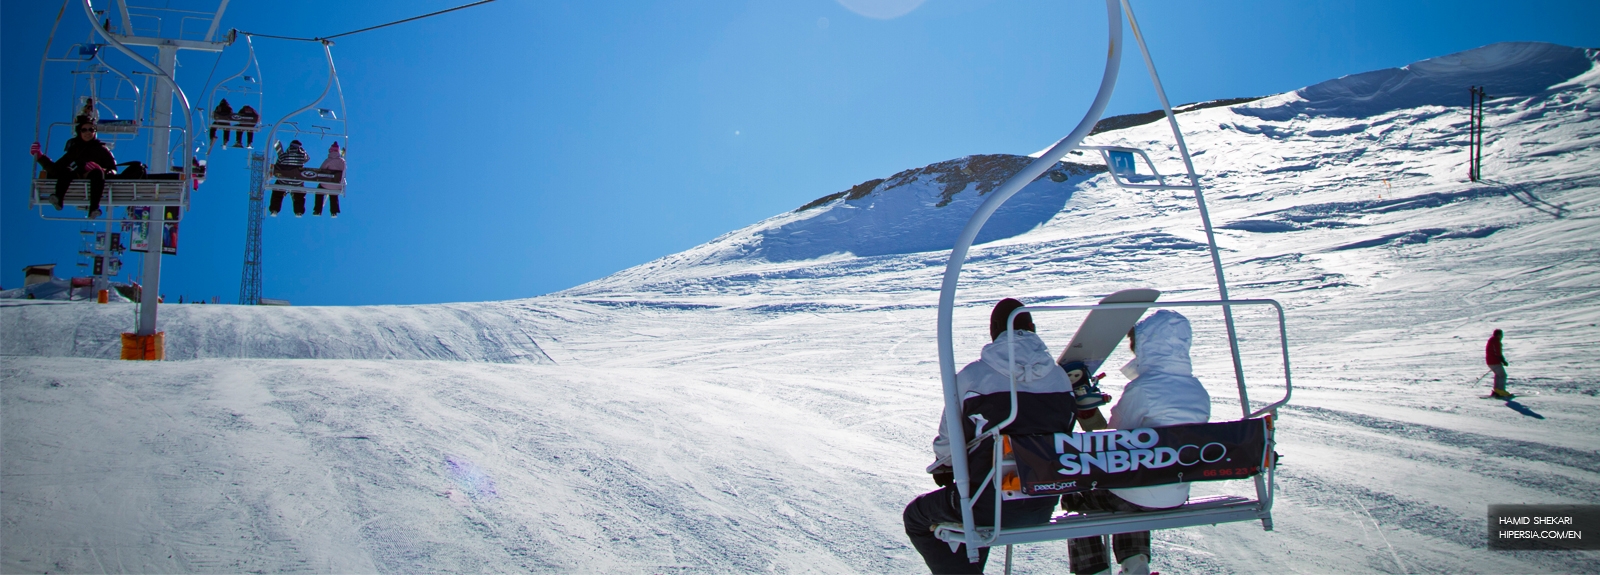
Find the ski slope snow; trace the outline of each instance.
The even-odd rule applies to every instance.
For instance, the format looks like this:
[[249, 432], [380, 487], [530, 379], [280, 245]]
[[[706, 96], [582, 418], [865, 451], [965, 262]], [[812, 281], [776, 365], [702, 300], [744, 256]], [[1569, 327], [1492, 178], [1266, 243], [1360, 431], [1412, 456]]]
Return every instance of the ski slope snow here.
[[[923, 471], [941, 404], [934, 336], [935, 305], [949, 243], [986, 191], [1027, 158], [979, 154], [885, 176], [682, 252], [555, 294], [514, 301], [412, 306], [318, 307], [163, 306], [169, 362], [117, 362], [118, 333], [132, 324], [133, 305], [0, 300], [0, 572], [294, 572], [923, 573], [899, 525], [903, 504], [934, 485]], [[1178, 114], [1203, 181], [1233, 298], [1277, 298], [1287, 309], [1295, 398], [1281, 413], [1276, 531], [1239, 523], [1155, 533], [1155, 569], [1171, 573], [1568, 573], [1600, 571], [1600, 552], [1489, 552], [1484, 544], [1488, 503], [1600, 503], [1600, 326], [1600, 66], [1600, 51], [1532, 43], [1498, 44], [1390, 70], [1358, 74], [1251, 102]], [[1217, 297], [1192, 194], [1118, 190], [1087, 155], [1072, 156], [1002, 209], [965, 266], [955, 319], [957, 359], [976, 357], [994, 300], [1012, 295], [1031, 303], [1086, 303], [1120, 288], [1157, 287], [1168, 301]], [[1223, 420], [1240, 411], [1219, 314], [1194, 310], [1196, 369]], [[1274, 317], [1241, 309], [1239, 319], [1252, 401], [1259, 405], [1284, 393]], [[1097, 133], [1086, 144], [1143, 147], [1167, 174], [1182, 169], [1167, 124], [1158, 122]], [[1484, 182], [1467, 182], [1465, 86], [1488, 85]], [[1486, 401], [1482, 347], [1493, 328], [1505, 329], [1514, 401]], [[1017, 573], [1063, 572], [1065, 543], [1018, 547]], [[1036, 318], [1046, 343], [1064, 345], [1080, 317], [1053, 313]], [[1196, 494], [1246, 492], [1247, 483], [1197, 483]], [[1104, 388], [1117, 395], [1124, 380], [1113, 372]]]

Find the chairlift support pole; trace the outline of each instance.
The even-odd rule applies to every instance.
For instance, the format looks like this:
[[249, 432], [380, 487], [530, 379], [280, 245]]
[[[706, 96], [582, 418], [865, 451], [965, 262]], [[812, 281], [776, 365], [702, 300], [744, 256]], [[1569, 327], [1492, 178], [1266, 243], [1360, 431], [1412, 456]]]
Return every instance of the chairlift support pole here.
[[[210, 41], [216, 24], [226, 7], [228, 0], [224, 0], [213, 17], [212, 30], [204, 41], [116, 34], [104, 29], [96, 19], [91, 0], [83, 0], [82, 4], [92, 29], [120, 51], [156, 74], [159, 79], [153, 93], [150, 150], [151, 169], [163, 170], [170, 167], [169, 139], [174, 95], [181, 100], [186, 124], [182, 169], [188, 175], [193, 151], [194, 124], [191, 107], [187, 97], [175, 81], [178, 49], [220, 52], [227, 46], [226, 42]], [[137, 335], [148, 336], [156, 333], [165, 214], [164, 207], [152, 208], [147, 230], [148, 243], [143, 266], [143, 281]], [[134, 32], [126, 0], [118, 0], [119, 9], [124, 21], [123, 33]], [[157, 51], [157, 62], [153, 63], [134, 51], [130, 46], [154, 47]]]

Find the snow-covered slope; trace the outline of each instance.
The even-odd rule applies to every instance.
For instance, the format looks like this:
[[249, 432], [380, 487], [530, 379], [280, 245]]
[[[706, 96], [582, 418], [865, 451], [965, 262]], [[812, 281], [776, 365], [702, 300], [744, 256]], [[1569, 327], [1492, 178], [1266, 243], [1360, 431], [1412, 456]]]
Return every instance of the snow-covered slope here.
[[[0, 571], [10, 572], [424, 571], [917, 573], [923, 568], [900, 531], [900, 507], [933, 484], [922, 471], [940, 405], [932, 310], [949, 240], [1015, 156], [972, 156], [904, 172], [673, 255], [558, 294], [510, 302], [343, 308], [163, 307], [171, 362], [112, 362], [117, 334], [133, 322], [131, 304], [11, 304], [0, 308]], [[1296, 394], [1281, 416], [1276, 531], [1236, 524], [1156, 533], [1156, 569], [1166, 572], [1600, 572], [1597, 552], [1493, 553], [1482, 548], [1487, 503], [1600, 503], [1600, 386], [1591, 367], [1600, 357], [1600, 145], [1600, 52], [1540, 44], [1500, 44], [1386, 71], [1355, 75], [1249, 103], [1187, 111], [1178, 116], [1198, 163], [1234, 298], [1273, 297], [1287, 305]], [[1216, 291], [1192, 195], [1119, 191], [1103, 175], [1062, 165], [1065, 181], [1042, 178], [1006, 206], [973, 252], [958, 295], [956, 355], [971, 358], [986, 338], [987, 307], [1000, 297], [1079, 303], [1124, 287], [1160, 287], [1169, 299], [1214, 299]], [[1196, 374], [1209, 386], [1219, 420], [1239, 411], [1219, 315], [1196, 311]], [[1253, 401], [1283, 393], [1271, 317], [1239, 313]], [[1488, 85], [1484, 182], [1467, 183], [1465, 86]], [[1505, 328], [1515, 402], [1484, 401], [1482, 343], [1493, 328]], [[1180, 168], [1165, 122], [1098, 133], [1086, 143], [1142, 146], [1170, 173]], [[1018, 573], [1061, 573], [1065, 544], [1019, 547]], [[1041, 336], [1058, 347], [1068, 339], [1078, 316], [1040, 315]], [[1197, 485], [1198, 494], [1248, 490], [1227, 482]]]

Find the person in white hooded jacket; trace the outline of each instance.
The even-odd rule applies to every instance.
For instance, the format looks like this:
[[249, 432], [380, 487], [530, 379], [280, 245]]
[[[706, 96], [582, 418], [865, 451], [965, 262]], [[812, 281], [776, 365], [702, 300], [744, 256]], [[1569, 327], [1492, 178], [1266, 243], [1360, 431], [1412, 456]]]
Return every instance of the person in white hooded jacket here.
[[[1018, 314], [1012, 331], [1006, 328], [1010, 312], [1024, 306], [1020, 301], [1008, 298], [998, 303], [991, 312], [990, 327], [992, 342], [984, 347], [979, 360], [966, 365], [956, 376], [958, 395], [962, 400], [963, 430], [966, 437], [974, 437], [1005, 420], [1011, 414], [1010, 394], [1012, 374], [1017, 381], [1018, 397], [1017, 417], [1004, 430], [1009, 434], [1071, 433], [1077, 407], [1070, 382], [1042, 340], [1036, 334], [1030, 314]], [[946, 464], [929, 469], [940, 489], [919, 496], [907, 506], [902, 517], [907, 534], [932, 573], [982, 573], [989, 548], [980, 549], [980, 562], [968, 563], [964, 548], [955, 550], [933, 536], [932, 527], [943, 522], [961, 522], [958, 492], [953, 483], [953, 472]], [[1002, 501], [1002, 525], [1010, 527], [1047, 523], [1060, 498], [1048, 496]], [[974, 484], [984, 479], [992, 465], [992, 441], [986, 441], [968, 454], [968, 476]], [[991, 525], [994, 514], [994, 489], [990, 488], [974, 501], [973, 510], [979, 525]], [[937, 462], [948, 458], [952, 444], [945, 434], [945, 419], [941, 416], [938, 431], [932, 445]]]
[[[1124, 430], [1208, 422], [1210, 415], [1210, 397], [1200, 382], [1193, 376], [1190, 355], [1192, 333], [1189, 321], [1182, 315], [1172, 310], [1158, 310], [1138, 323], [1129, 335], [1130, 348], [1136, 356], [1121, 371], [1132, 380], [1124, 388], [1120, 399], [1111, 410], [1110, 427]], [[1185, 504], [1189, 495], [1189, 486], [1186, 482], [1156, 486], [1092, 491], [1065, 497], [1063, 506], [1075, 511], [1140, 511], [1170, 508]], [[1151, 556], [1149, 532], [1113, 534], [1113, 547], [1122, 574], [1147, 573]], [[1080, 574], [1109, 573], [1104, 541], [1098, 537], [1071, 539], [1068, 553], [1072, 572]]]

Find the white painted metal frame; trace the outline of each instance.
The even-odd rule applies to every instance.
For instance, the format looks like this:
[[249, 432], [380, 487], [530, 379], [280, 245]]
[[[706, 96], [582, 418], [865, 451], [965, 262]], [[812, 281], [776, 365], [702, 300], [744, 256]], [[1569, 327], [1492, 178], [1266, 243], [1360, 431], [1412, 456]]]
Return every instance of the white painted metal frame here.
[[1133, 182], [1124, 175], [1113, 169], [1108, 171], [1118, 187], [1128, 189], [1165, 190], [1169, 189], [1188, 190], [1196, 189], [1196, 185], [1168, 184], [1166, 180], [1167, 176], [1161, 174], [1147, 153], [1143, 149], [1118, 146], [1079, 146], [1077, 150], [1098, 150], [1108, 166], [1112, 165], [1111, 152], [1125, 152], [1135, 154], [1141, 157], [1152, 173], [1152, 177], [1157, 180], [1158, 184], [1139, 183]]
[[[328, 82], [323, 91], [314, 101], [286, 115], [273, 125], [266, 141], [270, 147], [279, 141], [279, 132], [284, 129], [295, 134], [317, 134], [323, 138], [330, 136], [337, 138], [341, 146], [341, 153], [348, 153], [348, 135], [345, 103], [331, 52], [332, 41], [321, 40], [328, 66]], [[341, 172], [338, 188], [315, 188], [277, 184], [274, 165], [277, 159], [273, 153], [263, 176], [262, 188], [275, 192], [298, 193], [316, 193], [332, 195], [343, 195], [347, 185], [346, 179]], [[325, 118], [338, 127], [313, 125], [310, 129], [302, 129], [298, 121], [289, 121], [294, 117], [315, 108], [327, 98], [331, 91], [337, 95], [338, 109], [332, 111], [335, 118]], [[308, 163], [306, 168], [319, 171]]]
[[[947, 263], [940, 294], [937, 325], [938, 356], [945, 399], [945, 437], [964, 438], [953, 348], [953, 308], [960, 272], [972, 244], [985, 222], [1004, 202], [1057, 163], [1082, 142], [1103, 114], [1117, 79], [1122, 53], [1122, 15], [1126, 14], [1183, 159], [1190, 185], [1181, 187], [1194, 192], [1207, 239], [1220, 296], [1216, 302], [1169, 302], [1162, 306], [1211, 305], [1222, 306], [1242, 412], [1248, 417], [1250, 410], [1231, 307], [1245, 302], [1270, 303], [1265, 300], [1230, 300], [1209, 216], [1193, 163], [1128, 0], [1105, 0], [1109, 27], [1109, 44], [1106, 67], [1096, 96], [1084, 117], [1069, 135], [998, 187], [979, 207], [959, 235]], [[981, 535], [971, 509], [976, 496], [967, 470], [966, 449], [952, 449], [950, 460], [962, 514], [961, 526], [946, 526], [944, 539], [954, 545], [965, 544], [969, 561], [978, 562], [978, 548], [1003, 542], [1007, 530], [995, 528], [988, 536]], [[1109, 534], [1110, 524], [1092, 528], [1040, 532], [1038, 541], [1088, 535], [1094, 530]], [[1196, 516], [1231, 517], [1235, 520], [1262, 518], [1264, 527], [1271, 529], [1270, 512], [1264, 517], [1239, 513], [1219, 515], [1209, 507], [1193, 510]], [[1249, 506], [1270, 508], [1271, 484], [1259, 475], [1255, 477], [1258, 500]], [[1149, 308], [1148, 303], [1076, 307], [1080, 309], [1121, 306]], [[993, 480], [998, 493], [998, 472], [993, 470], [979, 488]], [[1287, 345], [1285, 332], [1284, 359], [1286, 386], [1288, 374]], [[1012, 385], [1013, 418], [1016, 411], [1015, 382]], [[995, 527], [1000, 525], [1000, 505], [996, 505]], [[1283, 323], [1281, 305], [1271, 302], [1279, 311], [1281, 333]], [[1162, 178], [1156, 189], [1172, 189]], [[1274, 409], [1288, 400], [1287, 392], [1283, 400], [1272, 405]], [[1184, 510], [1169, 512], [1182, 519]], [[1148, 184], [1127, 187], [1150, 189]], [[1148, 154], [1132, 149], [1144, 157], [1148, 164]], [[1103, 157], [1110, 152], [1102, 148]], [[1119, 185], [1125, 182], [1114, 177]]]
[[[152, 129], [149, 147], [149, 165], [155, 170], [163, 170], [169, 167], [172, 108], [174, 97], [181, 106], [186, 128], [181, 131], [182, 139], [181, 182], [187, 187], [192, 179], [195, 125], [192, 104], [175, 79], [178, 51], [183, 49], [218, 52], [226, 47], [226, 42], [213, 41], [217, 25], [230, 0], [222, 0], [210, 19], [206, 33], [201, 40], [183, 39], [181, 27], [175, 37], [163, 37], [159, 20], [153, 36], [138, 36], [127, 0], [116, 0], [123, 25], [121, 35], [105, 29], [97, 21], [91, 0], [82, 0], [81, 4], [92, 31], [130, 59], [149, 70], [159, 80], [151, 94], [152, 115], [147, 123]], [[165, 219], [164, 209], [152, 209], [148, 224], [155, 233], [150, 234], [150, 247], [144, 259], [143, 272], [143, 293], [152, 296], [160, 294], [162, 232]], [[140, 301], [137, 334], [143, 336], [155, 334], [157, 325], [157, 297], [144, 297]], [[155, 48], [157, 55], [155, 63], [134, 51], [130, 46]], [[182, 12], [168, 9], [140, 8], [151, 11]], [[196, 16], [179, 16], [183, 18], [198, 20]], [[111, 190], [112, 182], [107, 181], [107, 188]]]
[[[264, 107], [264, 88], [262, 72], [257, 59], [250, 36], [245, 35], [247, 51], [245, 63], [238, 72], [218, 82], [209, 95], [206, 109], [199, 111], [206, 120], [203, 124], [207, 124], [212, 129], [221, 129], [254, 133], [261, 129], [262, 111]], [[220, 121], [211, 114], [219, 100], [219, 92], [222, 99], [233, 97], [236, 103], [241, 100], [240, 96], [250, 100], [247, 105], [252, 104], [257, 116], [255, 125], [240, 125], [230, 121]], [[242, 84], [230, 85], [237, 78]], [[254, 75], [247, 74], [254, 68]], [[239, 113], [236, 107], [235, 116]]]

